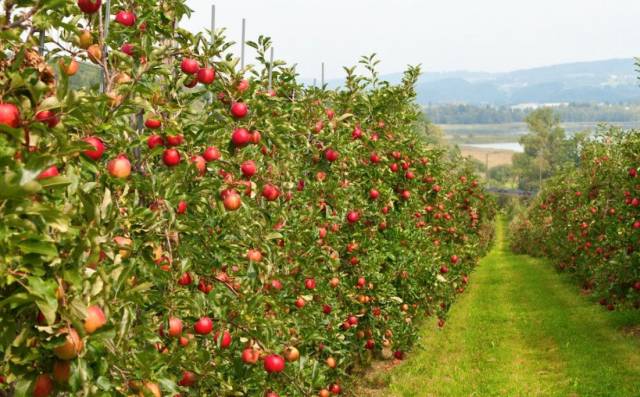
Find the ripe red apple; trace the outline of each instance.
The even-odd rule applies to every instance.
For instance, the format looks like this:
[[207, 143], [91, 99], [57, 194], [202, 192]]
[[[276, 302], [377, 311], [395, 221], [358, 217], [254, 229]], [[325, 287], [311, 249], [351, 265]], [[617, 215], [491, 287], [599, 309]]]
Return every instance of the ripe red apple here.
[[207, 163], [203, 156], [197, 155], [195, 155], [190, 158], [190, 161], [195, 167], [198, 171], [200, 176], [204, 175], [206, 173], [207, 169]]
[[168, 135], [166, 140], [167, 146], [171, 147], [178, 146], [182, 144], [184, 140], [184, 138], [182, 135], [178, 134], [179, 135]]
[[266, 356], [264, 360], [264, 368], [266, 372], [271, 373], [277, 373], [282, 372], [285, 368], [285, 360], [280, 356], [276, 354], [271, 354]]
[[187, 205], [186, 201], [182, 200], [180, 200], [178, 204], [176, 209], [176, 213], [181, 214], [185, 214], [187, 210]]
[[122, 10], [116, 14], [115, 21], [120, 24], [124, 26], [128, 26], [129, 27], [134, 25], [136, 21], [136, 17], [134, 13], [130, 11], [126, 11]]
[[371, 163], [375, 164], [380, 162], [380, 158], [376, 153], [372, 153], [370, 156], [370, 159]]
[[236, 89], [241, 93], [245, 92], [249, 87], [249, 81], [245, 79], [243, 79], [237, 84]]
[[[228, 348], [231, 344], [232, 340], [231, 333], [230, 335], [229, 331], [225, 330], [226, 331], [223, 331], [222, 337], [220, 340], [220, 347], [224, 349]], [[220, 332], [218, 330], [214, 336], [214, 340], [217, 345], [220, 336]]]
[[251, 160], [246, 160], [248, 161], [243, 162], [241, 166], [241, 171], [242, 173], [245, 177], [250, 178], [254, 175], [255, 175], [257, 170], [255, 162]]
[[316, 287], [316, 282], [314, 278], [307, 278], [305, 281], [305, 288], [311, 290], [315, 289]]
[[41, 374], [37, 376], [33, 386], [32, 395], [34, 397], [47, 397], [51, 395], [53, 391], [54, 387], [53, 382], [51, 378], [48, 374]]
[[352, 139], [359, 139], [361, 138], [363, 134], [361, 128], [358, 126], [356, 126], [352, 132]]
[[260, 353], [252, 348], [245, 348], [242, 353], [241, 357], [243, 362], [251, 365], [256, 364], [259, 359], [260, 355]]
[[324, 305], [323, 306], [323, 313], [328, 315], [329, 314], [332, 312], [332, 307], [330, 305], [326, 304]]
[[332, 149], [327, 149], [324, 154], [327, 161], [332, 162], [336, 161], [339, 157], [339, 153], [336, 151]]
[[295, 302], [294, 301], [295, 306], [299, 309], [303, 308], [306, 304], [306, 302], [303, 298], [299, 297], [300, 298], [297, 298]]
[[171, 337], [180, 337], [182, 333], [183, 329], [183, 325], [182, 321], [178, 318], [174, 317], [170, 317], [168, 321], [169, 325], [168, 335]]
[[224, 206], [226, 210], [230, 211], [234, 211], [238, 209], [242, 205], [240, 194], [239, 196], [238, 192], [232, 189], [229, 189], [222, 192], [221, 196], [222, 196]]
[[243, 118], [248, 114], [248, 107], [245, 103], [241, 102], [234, 102], [231, 106], [231, 113], [233, 117], [238, 119]]
[[453, 264], [457, 264], [459, 261], [459, 257], [456, 255], [452, 255], [450, 259], [451, 263]]
[[444, 274], [445, 274], [449, 272], [449, 271], [448, 267], [443, 265], [442, 267], [441, 265], [440, 272]]
[[231, 139], [233, 144], [237, 147], [241, 147], [247, 145], [251, 140], [251, 136], [249, 132], [245, 129], [243, 128], [238, 128], [233, 131]]
[[342, 390], [340, 385], [336, 383], [335, 383], [331, 385], [329, 389], [332, 394], [336, 395], [341, 394], [341, 392]]
[[147, 139], [147, 145], [149, 149], [152, 149], [158, 146], [164, 146], [164, 141], [162, 137], [158, 135], [150, 135]]
[[274, 201], [279, 197], [280, 193], [279, 189], [275, 186], [272, 184], [267, 184], [263, 187], [262, 192], [262, 196], [268, 201]]
[[207, 85], [212, 84], [215, 79], [215, 69], [211, 67], [212, 68], [200, 68], [197, 73], [197, 78], [200, 83]]
[[262, 258], [262, 253], [258, 250], [254, 249], [250, 249], [247, 251], [247, 255], [246, 255], [249, 261], [257, 262], [261, 262]]
[[164, 164], [170, 167], [171, 167], [175, 166], [179, 164], [181, 159], [180, 156], [179, 152], [175, 149], [166, 149], [163, 153], [163, 160]]
[[630, 168], [629, 167], [628, 173], [630, 177], [635, 178], [638, 174], [637, 168], [632, 168], [634, 167]]
[[397, 163], [391, 163], [389, 167], [391, 171], [395, 173], [396, 172], [399, 170], [399, 167]]
[[[250, 132], [250, 142], [257, 145], [260, 141], [261, 139], [261, 134], [259, 131], [255, 130]], [[264, 149], [262, 154], [267, 154], [265, 153], [264, 153]]]
[[70, 377], [71, 373], [71, 368], [70, 361], [60, 360], [56, 360], [53, 365], [52, 372], [53, 379], [57, 383], [63, 385], [67, 383]]
[[193, 372], [185, 370], [181, 379], [178, 383], [178, 385], [185, 387], [189, 387], [194, 385], [196, 383], [197, 379], [196, 375]]
[[100, 9], [102, 0], [77, 0], [77, 4], [81, 11], [88, 14], [92, 14], [96, 12]]
[[182, 286], [186, 286], [191, 284], [193, 280], [189, 272], [184, 272], [180, 277], [178, 280], [178, 284]]
[[197, 334], [204, 335], [211, 333], [213, 328], [213, 324], [212, 320], [208, 317], [202, 317], [195, 323], [194, 328], [194, 330]]
[[375, 341], [372, 339], [368, 339], [365, 344], [365, 349], [369, 350], [373, 350], [375, 347]]
[[109, 161], [107, 165], [107, 169], [110, 175], [114, 177], [122, 179], [126, 178], [130, 175], [131, 171], [131, 164], [125, 155], [122, 154], [117, 157]]
[[50, 110], [44, 110], [36, 113], [35, 118], [36, 116], [36, 120], [45, 124], [50, 128], [54, 128], [59, 122], [60, 120], [54, 112]]
[[150, 129], [157, 129], [161, 127], [162, 123], [161, 119], [157, 118], [149, 117], [145, 122], [145, 126]]
[[275, 279], [271, 281], [271, 287], [274, 289], [279, 291], [280, 290], [284, 287], [283, 286], [280, 280]]
[[370, 199], [375, 200], [379, 197], [379, 193], [376, 189], [372, 188], [369, 193], [369, 195]]
[[333, 277], [329, 282], [329, 283], [332, 288], [336, 288], [339, 284], [340, 282], [339, 278], [335, 277]]
[[36, 178], [38, 180], [42, 180], [53, 177], [60, 175], [58, 169], [56, 165], [53, 165], [41, 172]]
[[96, 161], [100, 159], [104, 153], [105, 149], [105, 145], [103, 143], [99, 138], [90, 136], [82, 140], [93, 146], [95, 150], [87, 150], [83, 151], [83, 154], [90, 159]]
[[102, 309], [98, 305], [94, 305], [87, 308], [87, 316], [84, 322], [84, 328], [87, 334], [92, 334], [97, 330], [107, 324], [107, 319]]
[[360, 218], [360, 216], [358, 212], [356, 211], [349, 211], [347, 214], [346, 218], [349, 223], [352, 224], [357, 223]]
[[135, 47], [133, 44], [129, 43], [125, 43], [121, 46], [120, 51], [130, 56], [132, 56], [134, 55]]
[[184, 73], [192, 75], [198, 73], [198, 72], [200, 68], [199, 64], [196, 60], [188, 58], [184, 58], [181, 63], [181, 69]]
[[207, 162], [218, 160], [221, 158], [221, 154], [218, 148], [214, 146], [209, 146], [211, 147], [207, 147], [202, 155]]
[[75, 358], [82, 350], [84, 346], [84, 343], [75, 329], [69, 328], [62, 331], [61, 333], [66, 336], [65, 342], [61, 345], [55, 347], [53, 351], [55, 355], [59, 358], [63, 360], [70, 360]]

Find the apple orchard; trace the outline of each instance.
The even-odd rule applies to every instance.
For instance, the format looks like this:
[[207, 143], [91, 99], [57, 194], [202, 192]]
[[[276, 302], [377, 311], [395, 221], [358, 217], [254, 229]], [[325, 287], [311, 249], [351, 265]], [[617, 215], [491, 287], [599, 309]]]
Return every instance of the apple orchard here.
[[[264, 36], [249, 44], [258, 52], [254, 65], [241, 70], [221, 30], [214, 35], [193, 34], [175, 26], [190, 11], [182, 0], [112, 1], [107, 31], [105, 4], [98, 0], [5, 1], [0, 27], [0, 326], [0, 393], [18, 396], [323, 396], [349, 394], [350, 374], [375, 359], [401, 359], [416, 339], [417, 321], [444, 326], [447, 310], [469, 281], [468, 275], [491, 241], [493, 206], [466, 163], [425, 142], [419, 128], [420, 109], [413, 102], [419, 69], [409, 68], [398, 86], [379, 81], [373, 56], [361, 59], [362, 76], [349, 67], [344, 87], [335, 91], [298, 84], [295, 69], [278, 60], [270, 66], [264, 55], [272, 44]], [[103, 86], [73, 88], [73, 79], [93, 68], [103, 74]], [[39, 31], [46, 31], [44, 56], [38, 52]], [[273, 87], [268, 86], [268, 67], [272, 66]]]

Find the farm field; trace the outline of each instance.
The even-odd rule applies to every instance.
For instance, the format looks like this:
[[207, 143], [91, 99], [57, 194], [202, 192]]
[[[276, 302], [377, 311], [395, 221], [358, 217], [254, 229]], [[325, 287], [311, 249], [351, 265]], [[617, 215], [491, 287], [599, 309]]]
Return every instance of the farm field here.
[[572, 280], [555, 272], [548, 261], [515, 254], [509, 250], [506, 221], [498, 222], [496, 245], [471, 275], [472, 285], [451, 311], [445, 327], [441, 329], [429, 320], [421, 332], [419, 345], [406, 361], [392, 369], [380, 370], [366, 378], [360, 395], [369, 397], [486, 396], [635, 396], [640, 394], [640, 338], [639, 333], [640, 312], [609, 312], [597, 306], [592, 298], [582, 295]]

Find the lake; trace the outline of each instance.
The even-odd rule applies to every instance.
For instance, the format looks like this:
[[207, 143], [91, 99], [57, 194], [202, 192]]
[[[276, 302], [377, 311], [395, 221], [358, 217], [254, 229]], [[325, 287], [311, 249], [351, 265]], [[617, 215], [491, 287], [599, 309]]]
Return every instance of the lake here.
[[516, 142], [497, 142], [495, 143], [469, 144], [464, 144], [463, 146], [478, 148], [484, 149], [501, 150], [509, 150], [515, 152], [522, 153], [524, 150], [522, 145]]

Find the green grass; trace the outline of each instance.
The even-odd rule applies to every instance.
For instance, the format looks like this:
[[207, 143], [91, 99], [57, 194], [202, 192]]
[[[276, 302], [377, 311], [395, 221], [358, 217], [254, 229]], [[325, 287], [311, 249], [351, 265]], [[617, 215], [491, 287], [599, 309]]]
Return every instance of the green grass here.
[[505, 240], [505, 225], [499, 222], [496, 245], [472, 275], [469, 290], [453, 307], [445, 327], [440, 331], [430, 321], [422, 332], [420, 346], [408, 360], [385, 375], [390, 388], [371, 392], [371, 396], [581, 396], [640, 396], [640, 338], [622, 331], [627, 327], [640, 325], [640, 312], [607, 312], [588, 298], [580, 295], [578, 288], [566, 277], [557, 274], [548, 262], [509, 252]]

